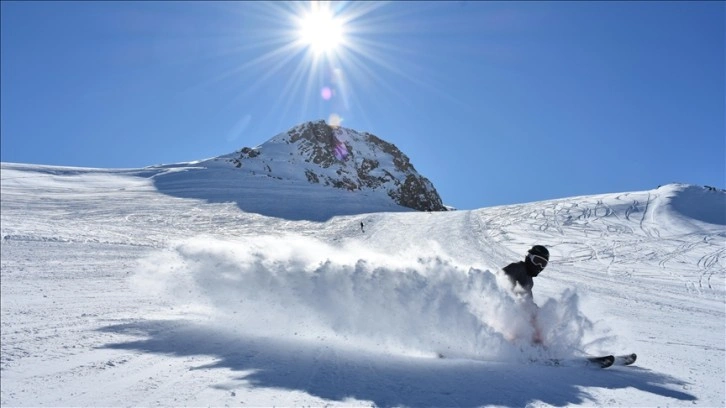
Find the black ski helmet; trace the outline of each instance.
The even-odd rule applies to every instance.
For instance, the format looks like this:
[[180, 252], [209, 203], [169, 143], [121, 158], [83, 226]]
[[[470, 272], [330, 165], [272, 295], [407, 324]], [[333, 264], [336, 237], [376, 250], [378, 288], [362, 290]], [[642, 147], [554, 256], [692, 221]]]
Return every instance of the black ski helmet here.
[[549, 252], [546, 247], [545, 247], [541, 245], [536, 245], [529, 249], [528, 252], [530, 254], [537, 255], [543, 257], [548, 260], [549, 260]]

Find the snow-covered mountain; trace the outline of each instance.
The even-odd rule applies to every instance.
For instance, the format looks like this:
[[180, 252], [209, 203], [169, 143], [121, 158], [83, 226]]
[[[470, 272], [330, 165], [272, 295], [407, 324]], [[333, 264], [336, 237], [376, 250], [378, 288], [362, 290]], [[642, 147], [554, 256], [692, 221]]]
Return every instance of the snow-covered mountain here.
[[[156, 168], [172, 168], [173, 172], [158, 174], [155, 178], [159, 190], [191, 198], [196, 192], [204, 190], [208, 200], [234, 200], [243, 210], [271, 216], [294, 217], [301, 219], [312, 219], [309, 211], [290, 213], [287, 209], [296, 207], [301, 200], [312, 200], [325, 210], [313, 210], [326, 220], [329, 216], [359, 213], [362, 205], [370, 211], [446, 211], [441, 199], [431, 182], [417, 172], [407, 156], [394, 145], [366, 132], [361, 133], [351, 129], [331, 126], [322, 121], [304, 123], [278, 135], [254, 148], [246, 147], [233, 153], [198, 162], [173, 164]], [[219, 190], [210, 197], [207, 185], [216, 185]], [[260, 197], [261, 192], [271, 191], [274, 197]], [[187, 173], [180, 178], [175, 173], [185, 168]], [[317, 194], [309, 194], [312, 186]], [[271, 208], [269, 202], [279, 203]], [[224, 181], [223, 186], [218, 182], [221, 177]]]
[[[332, 187], [332, 174], [353, 178], [352, 173], [328, 173], [315, 167], [318, 184], [284, 172], [304, 163], [303, 155], [290, 165], [267, 158], [257, 162], [237, 154], [210, 161], [135, 169], [90, 169], [2, 163], [0, 170], [1, 406], [204, 406], [529, 406], [723, 406], [726, 402], [726, 191], [672, 183], [652, 190], [577, 197], [468, 211], [420, 212], [396, 205], [380, 187], [352, 191]], [[550, 248], [550, 266], [536, 279], [534, 295], [545, 346], [531, 345], [531, 309], [512, 290], [499, 268], [522, 257], [533, 243]], [[637, 352], [636, 365], [602, 370], [567, 364], [550, 366], [542, 359], [604, 353]], [[345, 146], [360, 157], [371, 158], [357, 142]], [[276, 147], [261, 145], [259, 158]], [[292, 156], [307, 145], [299, 139]], [[289, 146], [283, 136], [276, 148]]]

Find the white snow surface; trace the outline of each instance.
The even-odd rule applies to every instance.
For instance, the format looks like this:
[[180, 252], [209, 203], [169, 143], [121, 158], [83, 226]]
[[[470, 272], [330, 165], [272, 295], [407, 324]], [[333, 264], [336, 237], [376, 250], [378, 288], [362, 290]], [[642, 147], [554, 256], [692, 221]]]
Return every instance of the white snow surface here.
[[[647, 191], [605, 194], [463, 211], [422, 213], [395, 206], [369, 192], [353, 192], [265, 177], [241, 179], [228, 167], [207, 161], [138, 169], [96, 169], [1, 163], [1, 406], [362, 406], [463, 407], [486, 406], [725, 406], [726, 280], [726, 192], [691, 185], [671, 184]], [[531, 304], [514, 290], [499, 269], [520, 259], [534, 243], [550, 248], [550, 264], [535, 281], [534, 296], [545, 345], [532, 345]], [[574, 364], [574, 356], [637, 352], [636, 365], [598, 369]], [[544, 363], [549, 358], [565, 358], [560, 367]]]

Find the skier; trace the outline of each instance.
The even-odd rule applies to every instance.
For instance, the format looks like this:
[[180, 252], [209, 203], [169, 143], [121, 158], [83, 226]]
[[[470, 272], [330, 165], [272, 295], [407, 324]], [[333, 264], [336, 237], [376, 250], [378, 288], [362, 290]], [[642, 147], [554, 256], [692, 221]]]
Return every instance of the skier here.
[[549, 252], [546, 247], [540, 245], [536, 245], [529, 249], [524, 261], [512, 263], [502, 269], [512, 282], [512, 289], [517, 293], [522, 293], [525, 298], [524, 306], [529, 308], [532, 315], [531, 322], [534, 328], [534, 332], [532, 342], [540, 345], [543, 341], [541, 330], [537, 322], [537, 312], [538, 308], [533, 299], [532, 289], [534, 284], [533, 278], [538, 276], [547, 265], [549, 258]]
[[364, 228], [364, 224], [362, 221], [360, 224], [361, 231], [364, 233], [365, 233]]
[[[533, 283], [533, 278], [538, 276], [547, 266], [549, 259], [549, 252], [546, 247], [539, 245], [535, 245], [528, 251], [524, 261], [512, 263], [502, 269], [510, 280], [512, 284], [512, 288], [515, 293], [521, 295], [521, 301], [517, 303], [522, 306], [522, 310], [530, 314], [533, 331], [532, 343], [541, 347], [546, 348], [547, 346], [543, 344], [544, 340], [541, 328], [537, 321], [538, 307], [534, 302], [532, 293]], [[598, 357], [585, 356], [586, 364], [593, 364], [600, 367], [605, 368], [615, 365], [630, 365], [636, 362], [637, 355], [634, 353], [630, 354], [596, 356]], [[515, 340], [517, 336], [513, 336], [510, 340]]]

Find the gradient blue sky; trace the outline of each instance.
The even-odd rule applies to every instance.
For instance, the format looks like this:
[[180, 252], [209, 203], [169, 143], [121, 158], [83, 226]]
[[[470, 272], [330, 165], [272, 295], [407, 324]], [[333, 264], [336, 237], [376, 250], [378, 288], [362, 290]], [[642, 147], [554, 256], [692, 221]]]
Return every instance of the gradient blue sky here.
[[[396, 2], [392, 3], [342, 2], [331, 4], [336, 16], [344, 21], [345, 41], [332, 55], [315, 55], [298, 41], [296, 18], [304, 15], [310, 3], [218, 2], [1, 2], [1, 160], [7, 162], [113, 168], [137, 167], [203, 159], [259, 144], [303, 121], [341, 117], [343, 126], [372, 133], [398, 146], [411, 160], [417, 170], [433, 182], [446, 204], [466, 209], [591, 194], [650, 189], [673, 181], [726, 188], [725, 65], [725, 2]], [[325, 87], [332, 91], [329, 100], [321, 97]]]

